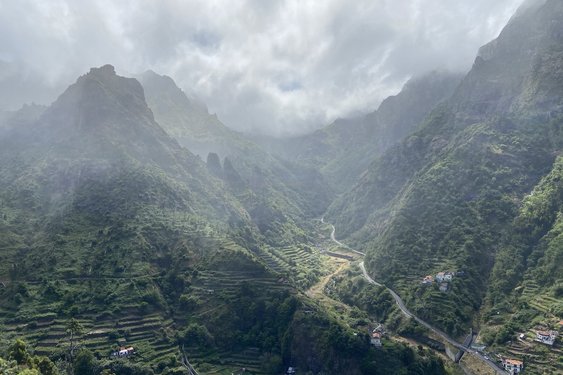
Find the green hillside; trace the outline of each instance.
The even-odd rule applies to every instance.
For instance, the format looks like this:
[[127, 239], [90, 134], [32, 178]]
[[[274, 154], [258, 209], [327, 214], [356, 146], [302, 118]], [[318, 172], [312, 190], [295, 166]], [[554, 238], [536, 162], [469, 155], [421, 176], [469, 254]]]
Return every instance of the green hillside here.
[[272, 246], [282, 247], [295, 241], [303, 241], [304, 234], [301, 228], [307, 226], [310, 218], [320, 216], [331, 201], [332, 194], [322, 175], [314, 169], [281, 159], [267, 152], [241, 134], [231, 130], [221, 123], [215, 115], [210, 115], [205, 108], [193, 103], [171, 78], [151, 72], [147, 72], [140, 76], [140, 80], [145, 90], [148, 104], [155, 116], [156, 121], [183, 146], [192, 151], [196, 150], [207, 163], [212, 174], [222, 180], [227, 188], [243, 205], [267, 242]]
[[[290, 366], [307, 375], [344, 374], [456, 374], [476, 371], [449, 361], [451, 340], [428, 323], [461, 342], [474, 338], [480, 353], [463, 346], [464, 359], [487, 367], [505, 357], [522, 360], [528, 374], [560, 374], [563, 368], [563, 95], [563, 2], [559, 0], [526, 1], [496, 39], [481, 48], [468, 74], [435, 73], [409, 80], [400, 93], [383, 101], [376, 111], [353, 119], [341, 119], [308, 135], [279, 140], [246, 136], [230, 129], [200, 103], [186, 95], [171, 78], [149, 71], [135, 78], [120, 77], [111, 65], [94, 68], [77, 79], [50, 107], [28, 105], [17, 111], [0, 113], [0, 375], [73, 375], [194, 375], [191, 365], [201, 374], [283, 374]], [[383, 332], [381, 347], [369, 340], [375, 326]], [[557, 336], [553, 343], [538, 342], [538, 331]], [[375, 283], [360, 272], [359, 261], [363, 261]], [[114, 354], [131, 346], [135, 353]]]
[[[473, 67], [449, 101], [433, 110], [418, 130], [373, 162], [369, 169], [350, 190], [331, 205], [327, 217], [350, 242], [367, 250], [367, 263], [373, 276], [396, 289], [419, 316], [460, 337], [472, 326], [479, 327], [479, 313], [490, 308], [487, 303], [508, 303], [504, 296], [520, 283], [537, 286], [533, 293], [545, 300], [543, 312], [560, 318], [560, 297], [552, 292], [561, 279], [559, 249], [556, 244], [559, 207], [554, 197], [535, 208], [526, 208], [542, 195], [552, 177], [543, 177], [560, 169], [556, 157], [560, 152], [563, 139], [561, 105], [563, 98], [560, 89], [562, 30], [563, 8], [560, 2], [548, 1], [517, 14], [496, 40], [481, 49]], [[461, 272], [462, 276], [454, 276], [447, 292], [440, 292], [437, 285], [422, 285], [424, 275], [434, 275], [442, 271]], [[521, 218], [523, 214], [539, 216], [535, 219]]]
[[[301, 292], [321, 275], [319, 250], [311, 247], [308, 238], [314, 235], [300, 226], [311, 213], [294, 201], [292, 208], [286, 206], [297, 192], [283, 186], [276, 190], [267, 173], [261, 186], [233, 185], [234, 165], [225, 160], [219, 174], [169, 136], [155, 120], [145, 101], [143, 88], [136, 80], [117, 76], [112, 66], [107, 65], [84, 74], [47, 109], [33, 112], [26, 108], [7, 121], [0, 142], [0, 280], [0, 352], [2, 373], [32, 374], [75, 373], [154, 374], [186, 374], [181, 361], [184, 355], [202, 373], [230, 373], [244, 367], [253, 374], [277, 374], [290, 364], [315, 373], [337, 370], [361, 375], [364, 361], [375, 354], [364, 336], [343, 325]], [[403, 351], [422, 364], [427, 361], [401, 344], [384, 350], [391, 359]], [[111, 356], [119, 347], [133, 346], [135, 354], [121, 360]], [[434, 359], [431, 364], [439, 375], [443, 365]], [[401, 361], [397, 361], [392, 372], [399, 373]], [[271, 227], [262, 223], [259, 217], [272, 221]]]
[[[223, 317], [238, 307], [244, 284], [236, 283], [229, 289], [222, 285], [219, 277], [212, 277], [217, 293], [207, 294], [212, 289], [198, 272], [236, 271], [242, 275], [250, 271], [247, 281], [256, 286], [263, 277], [272, 287], [260, 290], [256, 299], [274, 300], [269, 293], [296, 293], [291, 287], [276, 288], [278, 277], [269, 273], [264, 266], [250, 251], [238, 244], [254, 243], [254, 228], [246, 212], [234, 197], [224, 190], [220, 181], [207, 172], [205, 164], [181, 147], [157, 125], [144, 101], [142, 88], [137, 81], [116, 76], [112, 67], [106, 66], [92, 71], [78, 80], [35, 123], [13, 129], [9, 136], [3, 139], [2, 194], [2, 266], [0, 272], [4, 287], [2, 291], [3, 322], [11, 335], [23, 335], [37, 348], [51, 355], [61, 338], [61, 322], [74, 316], [93, 332], [103, 332], [85, 339], [87, 346], [105, 358], [116, 343], [115, 331], [143, 350], [146, 363], [155, 365], [165, 353], [177, 354], [177, 334], [192, 321], [237, 333], [237, 322]], [[218, 307], [214, 318], [226, 323], [221, 325], [205, 316], [206, 304]], [[40, 133], [33, 141], [33, 147], [23, 147], [33, 133]], [[269, 346], [267, 350], [279, 353], [280, 349]], [[122, 329], [121, 321], [131, 322]], [[281, 337], [273, 336], [274, 342], [279, 342]], [[23, 333], [18, 327], [28, 327]]]

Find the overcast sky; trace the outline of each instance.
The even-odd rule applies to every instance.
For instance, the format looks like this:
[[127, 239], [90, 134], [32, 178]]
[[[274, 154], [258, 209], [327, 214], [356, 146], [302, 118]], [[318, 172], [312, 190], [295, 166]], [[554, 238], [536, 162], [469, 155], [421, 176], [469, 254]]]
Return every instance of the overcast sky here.
[[[13, 63], [10, 69], [21, 69], [29, 79], [39, 79], [49, 86], [67, 85], [91, 67], [112, 63], [122, 76], [150, 69], [171, 76], [186, 92], [197, 94], [222, 121], [233, 128], [283, 134], [301, 132], [327, 124], [336, 118], [373, 110], [386, 97], [396, 93], [408, 78], [434, 69], [469, 70], [479, 46], [496, 37], [522, 0], [198, 0], [80, 1], [68, 0], [0, 0], [0, 60]], [[8, 73], [0, 71], [0, 84]]]

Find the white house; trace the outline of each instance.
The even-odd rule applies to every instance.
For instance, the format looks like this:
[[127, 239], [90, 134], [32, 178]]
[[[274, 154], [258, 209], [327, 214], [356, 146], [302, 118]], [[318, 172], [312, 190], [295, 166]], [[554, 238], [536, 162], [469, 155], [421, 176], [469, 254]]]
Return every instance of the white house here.
[[120, 347], [119, 350], [112, 353], [112, 356], [119, 357], [127, 357], [133, 354], [134, 354], [134, 348], [132, 347]]
[[444, 281], [450, 282], [451, 280], [452, 282], [453, 277], [453, 273], [451, 272], [445, 272], [444, 277]]
[[554, 331], [543, 331], [539, 330], [541, 331], [536, 331], [536, 341], [552, 346], [554, 343], [558, 335], [558, 332]]
[[503, 359], [502, 362], [504, 369], [510, 374], [517, 374], [523, 371], [524, 366], [522, 361], [514, 359], [510, 359], [506, 358], [508, 359]]

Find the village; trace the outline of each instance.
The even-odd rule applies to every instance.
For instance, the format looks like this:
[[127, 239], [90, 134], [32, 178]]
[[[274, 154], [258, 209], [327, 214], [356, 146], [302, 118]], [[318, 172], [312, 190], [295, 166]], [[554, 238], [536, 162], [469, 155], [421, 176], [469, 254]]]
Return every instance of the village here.
[[[558, 326], [559, 331], [540, 325], [536, 326], [527, 333], [521, 333], [517, 335], [517, 339], [520, 344], [524, 344], [524, 350], [531, 350], [535, 342], [550, 347], [555, 346], [561, 330], [563, 329], [563, 321], [559, 321]], [[479, 353], [486, 359], [495, 362], [503, 368], [508, 374], [518, 374], [524, 372], [525, 362], [524, 358], [514, 358], [507, 355], [503, 355], [491, 352], [485, 351], [485, 346], [479, 345], [473, 345], [470, 347]], [[455, 277], [464, 275], [463, 271], [453, 272], [455, 271], [442, 271], [423, 277], [420, 283], [425, 286], [437, 285], [440, 292], [448, 292], [451, 283]]]
[[[544, 345], [550, 349], [556, 346], [557, 339], [560, 335], [559, 331], [542, 326], [536, 326], [527, 333], [520, 333], [517, 337], [518, 343], [522, 344], [525, 352], [529, 351], [536, 345]], [[496, 359], [509, 374], [518, 374], [523, 372], [526, 364], [524, 358], [515, 358], [485, 351], [484, 347], [478, 347], [472, 346], [472, 348], [478, 351], [488, 359]], [[563, 321], [559, 321], [558, 326], [560, 331], [563, 329]]]

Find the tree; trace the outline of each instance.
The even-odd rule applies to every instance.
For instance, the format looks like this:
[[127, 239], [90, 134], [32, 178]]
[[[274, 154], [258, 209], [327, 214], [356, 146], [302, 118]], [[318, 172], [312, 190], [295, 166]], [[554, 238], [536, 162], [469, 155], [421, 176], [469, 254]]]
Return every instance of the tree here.
[[80, 335], [82, 335], [84, 329], [82, 325], [79, 321], [72, 317], [67, 323], [66, 330], [68, 337], [68, 342], [69, 346], [68, 351], [68, 363], [73, 364], [74, 362], [76, 349], [78, 349], [79, 345], [78, 339]]
[[5, 375], [16, 375], [18, 371], [17, 367], [18, 367], [16, 362], [12, 360], [13, 361], [7, 361], [1, 358], [0, 359], [0, 374]]
[[16, 361], [18, 365], [29, 364], [31, 360], [31, 358], [27, 350], [27, 347], [24, 341], [18, 338], [12, 345], [9, 349], [8, 358]]
[[57, 375], [60, 373], [59, 372], [55, 364], [47, 357], [34, 357], [34, 361], [38, 370], [39, 370], [42, 375]]
[[38, 370], [34, 369], [24, 369], [17, 374], [20, 375], [41, 375]]
[[74, 362], [74, 373], [78, 375], [95, 375], [98, 366], [97, 361], [91, 351], [86, 349], [81, 349], [78, 353]]

